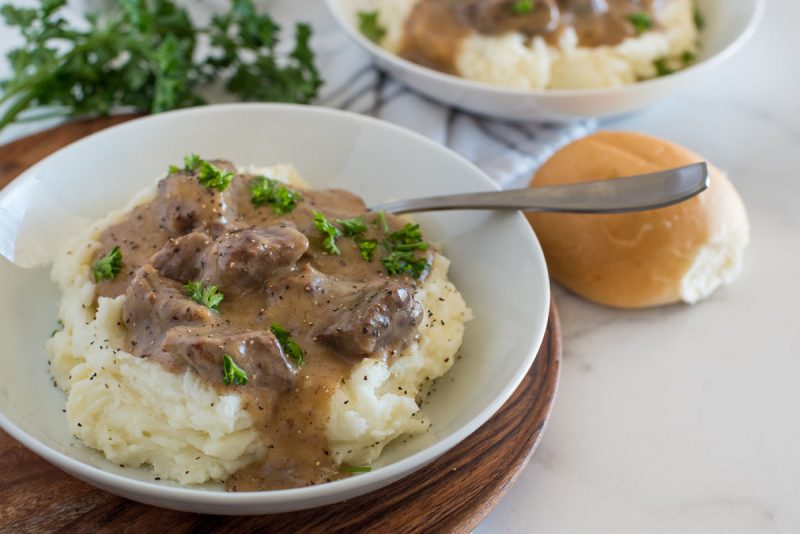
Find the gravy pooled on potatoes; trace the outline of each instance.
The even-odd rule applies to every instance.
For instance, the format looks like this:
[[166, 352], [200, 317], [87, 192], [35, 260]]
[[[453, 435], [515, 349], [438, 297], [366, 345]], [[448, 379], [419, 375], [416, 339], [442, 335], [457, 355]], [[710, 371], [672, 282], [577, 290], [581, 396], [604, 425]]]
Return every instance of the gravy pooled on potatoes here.
[[656, 0], [533, 0], [531, 9], [521, 10], [514, 6], [519, 3], [512, 0], [418, 0], [405, 24], [403, 40], [399, 54], [409, 60], [440, 71], [456, 73], [455, 65], [461, 41], [473, 32], [488, 35], [499, 35], [511, 32], [520, 33], [530, 38], [540, 36], [552, 44], [556, 44], [564, 30], [571, 27], [575, 30], [580, 46], [616, 45], [628, 37], [636, 36], [637, 32], [629, 17], [636, 15], [652, 18]]
[[[175, 372], [191, 370], [217, 389], [238, 393], [256, 421], [265, 453], [262, 460], [239, 471], [226, 482], [229, 490], [281, 489], [319, 483], [340, 477], [326, 439], [330, 400], [339, 383], [349, 377], [351, 368], [366, 357], [389, 361], [415, 340], [422, 307], [413, 299], [419, 278], [424, 277], [433, 255], [422, 243], [400, 256], [415, 261], [416, 268], [395, 270], [382, 261], [381, 244], [409, 225], [397, 216], [369, 213], [361, 198], [342, 190], [298, 190], [279, 184], [279, 205], [255, 202], [254, 183], [266, 178], [239, 173], [229, 161], [204, 162], [228, 176], [229, 186], [216, 188], [202, 184], [197, 170], [175, 169], [159, 183], [155, 198], [131, 211], [124, 219], [101, 233], [98, 258], [119, 246], [123, 267], [115, 277], [97, 282], [97, 296], [126, 296], [123, 312], [127, 350]], [[333, 240], [320, 230], [319, 217], [340, 230]]]

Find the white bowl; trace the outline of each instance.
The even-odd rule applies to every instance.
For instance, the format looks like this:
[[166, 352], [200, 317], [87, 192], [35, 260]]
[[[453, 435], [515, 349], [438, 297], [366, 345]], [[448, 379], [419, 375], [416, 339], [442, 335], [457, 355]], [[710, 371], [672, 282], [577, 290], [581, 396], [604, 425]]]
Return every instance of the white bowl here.
[[[166, 482], [155, 482], [149, 469], [120, 469], [70, 436], [63, 412], [64, 395], [50, 383], [44, 344], [55, 325], [59, 293], [49, 278], [48, 268], [24, 270], [0, 259], [0, 289], [5, 301], [0, 318], [0, 369], [0, 426], [31, 450], [72, 475], [110, 492], [149, 504], [187, 511], [220, 514], [262, 514], [304, 509], [340, 501], [374, 490], [411, 473], [450, 449], [488, 420], [511, 395], [533, 362], [545, 330], [549, 303], [549, 282], [543, 254], [527, 221], [520, 213], [454, 212], [416, 216], [429, 240], [440, 243], [452, 262], [451, 277], [473, 310], [476, 319], [468, 323], [461, 358], [438, 387], [425, 409], [434, 425], [430, 432], [387, 449], [370, 473], [308, 488], [248, 493], [226, 493], [220, 486], [182, 487]], [[167, 167], [192, 151], [212, 157], [227, 157], [240, 164], [292, 162], [313, 187], [341, 186], [362, 195], [370, 203], [389, 199], [497, 188], [482, 172], [461, 157], [420, 136], [384, 122], [362, 116], [320, 108], [261, 104], [234, 104], [177, 111], [140, 119], [94, 134], [55, 153], [28, 170], [0, 194], [0, 205], [35, 179], [44, 184], [70, 212], [95, 218], [124, 205], [133, 194], [152, 183]], [[53, 220], [52, 231], [59, 232], [59, 224]]]
[[697, 4], [704, 15], [707, 24], [701, 34], [701, 51], [695, 64], [674, 74], [620, 87], [593, 89], [531, 91], [505, 88], [490, 84], [472, 81], [446, 74], [415, 64], [389, 52], [363, 37], [354, 24], [354, 14], [347, 9], [347, 0], [326, 0], [330, 10], [339, 24], [355, 42], [371, 54], [377, 64], [402, 82], [422, 93], [446, 104], [476, 113], [509, 120], [543, 120], [562, 121], [580, 118], [613, 116], [633, 111], [654, 103], [697, 81], [711, 69], [730, 57], [746, 43], [755, 31], [764, 9], [764, 0], [697, 0]]

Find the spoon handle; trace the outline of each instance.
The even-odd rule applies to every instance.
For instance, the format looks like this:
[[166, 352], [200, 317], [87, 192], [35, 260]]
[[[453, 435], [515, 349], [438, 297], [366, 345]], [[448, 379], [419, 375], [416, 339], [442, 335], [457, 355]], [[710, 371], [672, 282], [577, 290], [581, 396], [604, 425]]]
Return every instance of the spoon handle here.
[[471, 193], [413, 199], [385, 203], [371, 207], [371, 211], [384, 211], [397, 214], [426, 211], [474, 209], [540, 211], [582, 213], [618, 213], [647, 210], [668, 206], [690, 198], [705, 190], [709, 184], [708, 166], [703, 162], [653, 173], [614, 179], [562, 185], [499, 191]]

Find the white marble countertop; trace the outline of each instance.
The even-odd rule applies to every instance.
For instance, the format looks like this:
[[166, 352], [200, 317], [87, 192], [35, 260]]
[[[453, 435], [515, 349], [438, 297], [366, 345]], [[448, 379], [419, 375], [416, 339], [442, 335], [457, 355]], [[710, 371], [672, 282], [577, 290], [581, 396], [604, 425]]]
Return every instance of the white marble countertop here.
[[555, 295], [564, 331], [564, 364], [555, 408], [541, 445], [517, 483], [476, 532], [603, 533], [800, 533], [800, 199], [800, 62], [795, 55], [800, 46], [800, 3], [793, 0], [770, 0], [766, 15], [752, 43], [700, 85], [642, 113], [604, 124], [605, 128], [635, 130], [666, 137], [694, 149], [728, 172], [747, 204], [753, 233], [742, 277], [704, 303], [639, 312], [617, 311], [595, 306], [557, 289]]
[[477, 533], [504, 532], [575, 533], [800, 532], [800, 246], [800, 62], [795, 55], [800, 47], [800, 3], [793, 0], [771, 0], [758, 34], [744, 50], [694, 88], [644, 112], [604, 124], [605, 128], [633, 130], [664, 136], [697, 151], [728, 172], [748, 206], [753, 237], [741, 279], [701, 304], [644, 311], [617, 311], [592, 305], [556, 288], [555, 294], [563, 325], [565, 354], [556, 406], [540, 447], [513, 489], [479, 527]]

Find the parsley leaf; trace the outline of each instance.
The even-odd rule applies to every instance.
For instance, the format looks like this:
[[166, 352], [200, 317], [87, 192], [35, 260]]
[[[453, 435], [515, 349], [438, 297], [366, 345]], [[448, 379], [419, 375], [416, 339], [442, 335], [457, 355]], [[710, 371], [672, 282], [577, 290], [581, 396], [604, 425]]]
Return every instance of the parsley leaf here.
[[278, 323], [272, 323], [270, 327], [271, 332], [273, 333], [284, 351], [286, 353], [294, 360], [296, 365], [300, 366], [304, 363], [304, 359], [302, 350], [292, 337], [290, 333], [286, 330]]
[[345, 236], [357, 236], [367, 232], [367, 225], [362, 217], [355, 217], [350, 219], [336, 219], [335, 221], [342, 229]]
[[219, 292], [217, 285], [206, 286], [200, 281], [189, 281], [184, 286], [187, 296], [199, 304], [201, 304], [213, 311], [218, 311], [218, 308], [224, 297], [223, 293]]
[[[67, 0], [43, 0], [38, 7], [26, 8], [5, 4], [0, 9], [0, 14], [10, 27], [19, 29], [23, 39], [22, 45], [8, 53], [11, 70], [9, 78], [0, 82], [0, 129], [20, 118], [32, 120], [54, 115], [67, 116], [108, 115], [120, 108], [153, 113], [205, 103], [199, 88], [221, 80], [229, 92], [243, 100], [309, 103], [317, 94], [322, 83], [310, 45], [311, 27], [302, 23], [295, 26], [294, 45], [288, 55], [277, 52], [286, 48], [281, 41], [280, 28], [269, 15], [257, 13], [252, 0], [232, 0], [228, 12], [215, 16], [207, 26], [196, 25], [175, 0], [127, 0], [109, 3], [109, 10], [87, 15], [86, 20], [72, 25], [60, 13]], [[199, 42], [207, 43], [207, 58], [199, 54]], [[34, 114], [28, 112], [38, 107], [48, 107], [47, 111]]]
[[373, 42], [378, 43], [384, 38], [387, 32], [384, 26], [380, 25], [378, 10], [373, 11], [359, 11], [357, 14], [359, 31], [368, 39]]
[[356, 242], [359, 249], [360, 254], [365, 261], [371, 262], [374, 256], [378, 244], [376, 240], [370, 240], [358, 239]]
[[184, 168], [182, 169], [174, 165], [170, 165], [169, 169], [169, 173], [172, 174], [178, 173], [182, 171], [191, 172], [196, 171], [200, 164], [202, 160], [196, 153], [191, 153], [184, 157]]
[[198, 169], [202, 161], [198, 155], [194, 153], [190, 153], [190, 154], [184, 157], [185, 170], [189, 172], [193, 172]]
[[246, 385], [248, 381], [248, 378], [246, 372], [238, 366], [230, 355], [226, 353], [223, 356], [223, 383], [227, 385], [233, 384]]
[[393, 275], [399, 275], [406, 273], [415, 278], [420, 278], [430, 266], [426, 258], [417, 258], [411, 251], [401, 251], [395, 250], [380, 259], [388, 274]]
[[653, 23], [652, 17], [648, 13], [644, 12], [637, 12], [629, 14], [625, 17], [632, 25], [637, 34], [641, 34], [652, 27]]
[[670, 66], [667, 58], [663, 57], [657, 59], [653, 61], [653, 65], [656, 71], [656, 76], [665, 76], [674, 73], [674, 69]]
[[702, 13], [697, 6], [695, 7], [693, 13], [693, 20], [695, 25], [698, 30], [703, 30], [705, 26], [705, 19]]
[[372, 471], [370, 466], [340, 466], [339, 473], [364, 473]]
[[303, 198], [301, 194], [286, 187], [276, 180], [262, 176], [256, 176], [250, 182], [249, 187], [251, 194], [251, 201], [254, 206], [258, 207], [270, 204], [274, 213], [279, 215], [291, 212]]
[[534, 10], [535, 6], [535, 0], [517, 0], [512, 3], [510, 7], [512, 13], [516, 15], [524, 15], [530, 13]]
[[390, 234], [387, 239], [391, 244], [393, 249], [402, 251], [427, 250], [428, 244], [422, 241], [421, 231], [418, 224], [407, 223], [403, 228]]
[[219, 51], [206, 62], [211, 68], [207, 80], [212, 81], [219, 71], [232, 73], [225, 87], [245, 101], [268, 101], [298, 103], [309, 103], [316, 95], [322, 84], [322, 80], [314, 63], [315, 56], [310, 47], [312, 31], [309, 25], [302, 23], [296, 24], [294, 48], [285, 59], [276, 53], [279, 43], [280, 27], [270, 16], [256, 14], [252, 0], [234, 0], [232, 9], [228, 14], [212, 18], [211, 42]]
[[92, 267], [92, 274], [96, 283], [102, 280], [109, 280], [114, 278], [120, 272], [122, 263], [122, 255], [120, 247], [116, 246], [104, 256], [95, 261]]
[[414, 251], [426, 251], [430, 246], [423, 241], [420, 229], [418, 224], [408, 223], [403, 228], [389, 234], [382, 243], [383, 248], [386, 254], [380, 260], [389, 275], [400, 275], [406, 273], [415, 278], [420, 278], [430, 266], [426, 258], [416, 256]]
[[336, 244], [335, 240], [343, 234], [338, 228], [328, 221], [324, 214], [318, 211], [313, 211], [313, 218], [314, 226], [321, 232], [326, 235], [323, 241], [323, 248], [329, 253], [335, 255], [340, 255], [341, 251]]
[[681, 60], [684, 65], [688, 65], [693, 62], [696, 58], [696, 54], [690, 50], [685, 50], [681, 55]]
[[230, 183], [234, 175], [232, 172], [220, 168], [205, 160], [201, 160], [197, 168], [198, 175], [197, 177], [200, 184], [217, 190], [221, 192], [226, 190]]
[[376, 213], [374, 221], [375, 226], [379, 227], [385, 233], [389, 233], [390, 229], [386, 216], [386, 214], [383, 210]]

